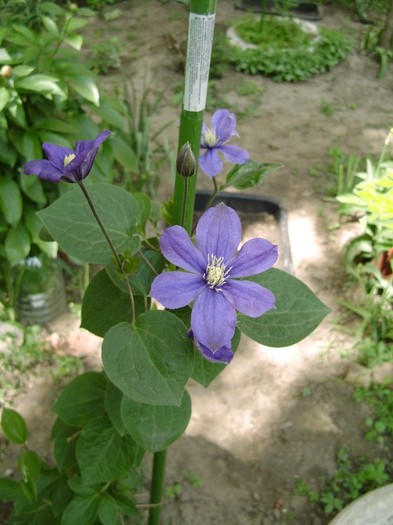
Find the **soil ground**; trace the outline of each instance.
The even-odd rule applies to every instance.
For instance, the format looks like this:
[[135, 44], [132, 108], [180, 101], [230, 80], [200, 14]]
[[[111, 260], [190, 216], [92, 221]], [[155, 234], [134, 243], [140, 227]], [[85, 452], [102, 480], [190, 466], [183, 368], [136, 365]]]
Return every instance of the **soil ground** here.
[[[354, 386], [344, 379], [356, 356], [351, 351], [354, 340], [338, 323], [342, 313], [337, 302], [338, 297], [354, 298], [343, 268], [343, 246], [353, 234], [353, 225], [340, 221], [335, 201], [328, 198], [330, 182], [326, 175], [330, 160], [328, 150], [335, 145], [344, 153], [361, 156], [378, 155], [393, 121], [392, 98], [393, 67], [388, 70], [384, 78], [377, 80], [378, 65], [356, 46], [350, 55], [330, 72], [298, 84], [276, 83], [262, 76], [248, 77], [229, 69], [216, 84], [217, 91], [240, 116], [238, 120], [239, 143], [248, 149], [253, 159], [265, 162], [281, 162], [284, 166], [251, 193], [275, 198], [287, 212], [293, 273], [307, 284], [333, 311], [320, 326], [304, 341], [294, 346], [280, 349], [263, 347], [245, 338], [232, 364], [206, 389], [194, 383], [189, 386], [193, 404], [193, 415], [186, 433], [169, 450], [166, 482], [169, 487], [182, 486], [179, 495], [165, 499], [163, 525], [326, 525], [332, 519], [314, 511], [305, 499], [294, 494], [296, 480], [303, 480], [318, 488], [322, 476], [335, 473], [337, 450], [344, 445], [355, 458], [369, 452], [375, 456], [380, 452], [364, 440], [366, 407], [355, 403], [352, 397]], [[140, 86], [146, 73], [155, 75], [154, 85], [164, 96], [153, 125], [157, 130], [162, 123], [173, 122], [164, 132], [169, 145], [176, 147], [179, 106], [172, 103], [176, 87], [182, 83], [181, 65], [186, 37], [188, 16], [186, 6], [174, 1], [164, 3], [154, 0], [139, 2], [130, 0], [117, 5], [124, 15], [109, 22], [96, 19], [89, 27], [87, 38], [105, 41], [116, 34], [122, 41], [120, 57], [123, 71]], [[48, 446], [49, 425], [53, 419], [50, 409], [56, 393], [49, 377], [33, 380], [29, 390], [16, 400], [16, 406], [27, 418], [31, 426], [31, 444], [51, 455]], [[68, 316], [55, 322], [51, 327], [57, 345], [66, 351], [86, 356], [86, 367], [100, 368], [100, 341], [78, 330], [78, 319]], [[321, 27], [348, 27], [359, 38], [365, 28], [337, 8], [325, 6]], [[242, 14], [230, 1], [218, 0], [217, 28], [223, 29]], [[164, 173], [159, 189], [160, 196], [169, 197], [172, 182]], [[258, 88], [248, 97], [240, 94], [239, 87], [252, 83]], [[117, 69], [104, 78], [107, 90], [119, 76]], [[2, 470], [10, 469], [14, 458], [9, 450]], [[208, 181], [200, 175], [198, 187], [208, 188]]]

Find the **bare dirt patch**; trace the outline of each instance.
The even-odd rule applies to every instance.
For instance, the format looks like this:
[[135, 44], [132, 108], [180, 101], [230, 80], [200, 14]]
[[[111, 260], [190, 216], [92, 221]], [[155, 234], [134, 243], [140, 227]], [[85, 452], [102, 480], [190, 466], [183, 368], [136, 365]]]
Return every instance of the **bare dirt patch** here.
[[[354, 49], [348, 58], [330, 72], [299, 84], [277, 84], [264, 77], [247, 77], [229, 69], [217, 83], [219, 91], [235, 111], [244, 112], [251, 101], [239, 93], [238, 86], [252, 81], [259, 89], [253, 112], [239, 118], [240, 141], [257, 161], [284, 163], [285, 167], [272, 175], [252, 194], [272, 196], [288, 211], [288, 224], [294, 274], [305, 282], [332, 309], [332, 313], [310, 337], [293, 347], [278, 349], [263, 347], [245, 338], [232, 364], [206, 389], [192, 382], [189, 387], [193, 403], [193, 415], [186, 433], [169, 451], [167, 486], [181, 485], [181, 493], [165, 500], [163, 525], [277, 525], [287, 523], [295, 525], [326, 525], [331, 519], [315, 514], [305, 499], [294, 495], [295, 480], [302, 479], [318, 487], [321, 476], [335, 472], [336, 451], [344, 445], [355, 458], [373, 449], [364, 440], [366, 408], [352, 401], [353, 387], [343, 380], [354, 356], [350, 353], [353, 340], [336, 326], [339, 313], [336, 297], [351, 294], [342, 264], [342, 247], [351, 234], [347, 225], [339, 223], [335, 202], [326, 198], [328, 153], [329, 147], [338, 146], [345, 152], [364, 156], [379, 153], [393, 118], [391, 106], [393, 71], [391, 67], [383, 79], [376, 80], [377, 64], [369, 57]], [[122, 69], [140, 86], [146, 71], [155, 75], [154, 88], [163, 93], [163, 102], [154, 120], [155, 128], [168, 121], [174, 122], [165, 132], [168, 142], [176, 148], [179, 107], [172, 104], [175, 87], [182, 83], [181, 65], [187, 29], [187, 10], [174, 0], [164, 4], [155, 0], [130, 1], [118, 4], [124, 15], [106, 23], [97, 18], [89, 27], [87, 39], [104, 40], [115, 34], [122, 40], [121, 57]], [[31, 424], [32, 444], [49, 454], [47, 438], [48, 417], [55, 395], [51, 386], [38, 381], [15, 403]], [[99, 344], [86, 348], [86, 340], [74, 337], [78, 327], [59, 323], [52, 330], [70, 336], [72, 351], [99, 358]], [[339, 27], [344, 23], [359, 37], [363, 27], [338, 10], [326, 6], [320, 26]], [[218, 0], [217, 27], [224, 28], [241, 15], [230, 1]], [[173, 179], [163, 171], [159, 195], [169, 197]], [[119, 77], [115, 69], [105, 79], [105, 89], [110, 89]], [[320, 109], [323, 102], [333, 109], [329, 117]], [[209, 188], [208, 181], [200, 175], [198, 187]], [[316, 167], [321, 167], [313, 178], [309, 173]], [[7, 457], [4, 468], [11, 468]]]

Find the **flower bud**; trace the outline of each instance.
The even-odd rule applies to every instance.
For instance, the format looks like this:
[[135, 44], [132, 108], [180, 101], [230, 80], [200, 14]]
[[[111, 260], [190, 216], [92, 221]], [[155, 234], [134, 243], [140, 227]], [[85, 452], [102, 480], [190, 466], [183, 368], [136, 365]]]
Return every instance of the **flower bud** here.
[[3, 65], [1, 68], [0, 73], [1, 77], [5, 78], [9, 78], [11, 76], [13, 69], [10, 65]]
[[190, 177], [195, 174], [196, 164], [196, 160], [191, 148], [190, 142], [186, 142], [182, 147], [179, 152], [176, 161], [176, 168], [178, 173], [184, 177]]

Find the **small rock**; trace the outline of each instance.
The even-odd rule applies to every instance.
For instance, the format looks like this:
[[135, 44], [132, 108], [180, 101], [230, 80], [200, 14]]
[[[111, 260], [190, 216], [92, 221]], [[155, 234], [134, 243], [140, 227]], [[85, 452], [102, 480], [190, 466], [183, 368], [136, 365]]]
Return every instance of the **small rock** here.
[[393, 382], [393, 363], [386, 362], [380, 365], [376, 365], [372, 370], [372, 382], [376, 384], [384, 385], [389, 384]]
[[352, 363], [349, 368], [347, 373], [345, 377], [345, 381], [349, 382], [357, 386], [364, 387], [369, 387], [371, 383], [372, 377], [372, 371], [369, 369], [361, 365], [356, 363]]

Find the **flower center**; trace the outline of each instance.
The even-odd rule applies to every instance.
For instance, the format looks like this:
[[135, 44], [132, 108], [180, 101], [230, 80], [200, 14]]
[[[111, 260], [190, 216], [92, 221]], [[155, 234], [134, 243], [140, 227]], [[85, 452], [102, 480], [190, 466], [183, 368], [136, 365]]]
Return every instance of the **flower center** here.
[[70, 154], [65, 156], [64, 159], [64, 167], [66, 167], [71, 161], [75, 159], [76, 155], [73, 153]]
[[208, 128], [204, 135], [204, 140], [205, 144], [209, 147], [214, 147], [217, 143], [217, 136], [215, 132], [212, 129]]
[[231, 269], [226, 270], [223, 257], [216, 257], [215, 255], [209, 254], [208, 257], [208, 262], [204, 276], [203, 276], [211, 289], [215, 289], [220, 287], [226, 283], [226, 279], [229, 277], [229, 273]]

